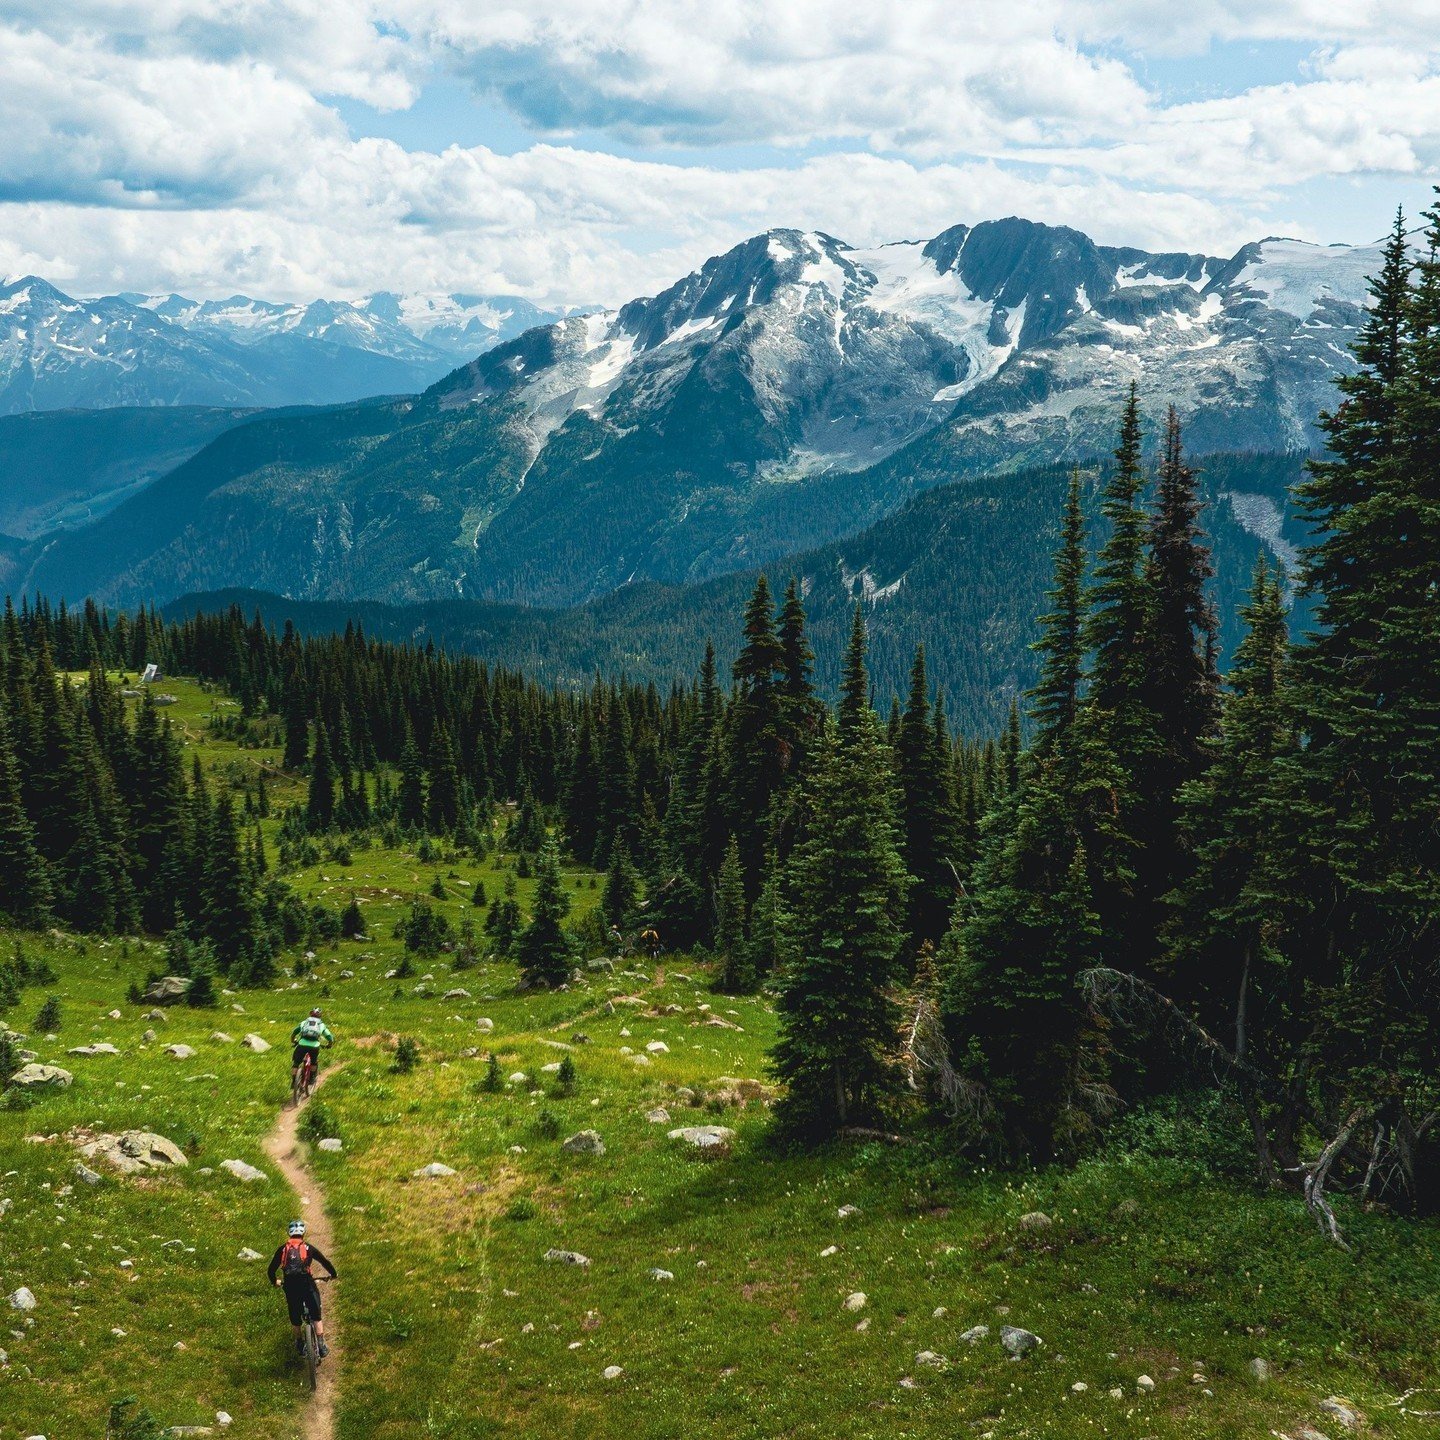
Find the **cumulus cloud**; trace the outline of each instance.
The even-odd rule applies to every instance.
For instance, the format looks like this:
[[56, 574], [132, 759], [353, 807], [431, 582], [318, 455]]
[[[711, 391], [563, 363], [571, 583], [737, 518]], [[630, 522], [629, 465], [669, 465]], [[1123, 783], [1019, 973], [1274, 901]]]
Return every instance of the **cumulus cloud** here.
[[[610, 302], [660, 287], [710, 254], [770, 224], [817, 227], [858, 243], [931, 234], [949, 224], [1008, 213], [1077, 226], [1105, 241], [1223, 252], [1284, 222], [1290, 187], [1331, 177], [1422, 177], [1440, 171], [1440, 44], [1432, 0], [1192, 0], [1182, 8], [1140, 0], [913, 0], [901, 7], [851, 0], [705, 0], [364, 0], [8, 0], [0, 31], [0, 271], [39, 270], [80, 290], [136, 288], [306, 296], [394, 289], [508, 290], [551, 301]], [[505, 107], [536, 140], [513, 154], [436, 137], [424, 147], [350, 129], [341, 105], [357, 99], [378, 111], [407, 109], [439, 77], [461, 78], [484, 103]], [[1298, 42], [1309, 58], [1265, 83], [1175, 102], [1146, 84], [1144, 59], [1268, 41]], [[635, 157], [663, 145], [665, 162]]]

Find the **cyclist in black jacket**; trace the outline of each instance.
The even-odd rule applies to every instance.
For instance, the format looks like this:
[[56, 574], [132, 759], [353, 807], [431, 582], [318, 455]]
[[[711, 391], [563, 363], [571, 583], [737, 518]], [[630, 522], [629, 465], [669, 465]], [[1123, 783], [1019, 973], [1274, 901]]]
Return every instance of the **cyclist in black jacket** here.
[[291, 1324], [293, 1328], [297, 1353], [304, 1353], [301, 1332], [304, 1305], [308, 1305], [315, 1329], [319, 1356], [322, 1360], [330, 1353], [324, 1335], [318, 1286], [310, 1267], [317, 1261], [334, 1279], [338, 1275], [334, 1266], [318, 1248], [305, 1241], [306, 1226], [304, 1221], [296, 1219], [288, 1227], [288, 1238], [276, 1251], [269, 1264], [268, 1275], [271, 1284], [283, 1286]]

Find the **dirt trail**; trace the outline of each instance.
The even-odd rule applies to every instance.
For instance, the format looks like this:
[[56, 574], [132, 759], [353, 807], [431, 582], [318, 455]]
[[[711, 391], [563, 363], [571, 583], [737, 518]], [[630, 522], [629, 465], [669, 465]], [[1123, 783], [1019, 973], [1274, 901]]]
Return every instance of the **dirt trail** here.
[[[263, 1142], [263, 1149], [301, 1199], [300, 1216], [307, 1222], [307, 1237], [339, 1267], [323, 1192], [302, 1163], [301, 1145], [297, 1137], [299, 1121], [306, 1104], [282, 1109], [275, 1126]], [[334, 1408], [338, 1384], [341, 1350], [335, 1342], [335, 1285], [328, 1285], [322, 1293], [326, 1338], [331, 1342], [331, 1353], [320, 1369], [317, 1390], [307, 1403], [302, 1422], [305, 1440], [334, 1440], [335, 1429]], [[316, 1090], [330, 1077], [344, 1068], [344, 1062], [319, 1073]]]

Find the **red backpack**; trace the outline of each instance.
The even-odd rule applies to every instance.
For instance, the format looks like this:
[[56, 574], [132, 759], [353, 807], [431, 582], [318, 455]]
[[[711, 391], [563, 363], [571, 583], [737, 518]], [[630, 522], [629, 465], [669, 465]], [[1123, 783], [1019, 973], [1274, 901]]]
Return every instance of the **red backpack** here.
[[301, 1275], [309, 1273], [311, 1264], [310, 1248], [303, 1240], [291, 1239], [286, 1242], [283, 1251], [281, 1268], [285, 1275]]

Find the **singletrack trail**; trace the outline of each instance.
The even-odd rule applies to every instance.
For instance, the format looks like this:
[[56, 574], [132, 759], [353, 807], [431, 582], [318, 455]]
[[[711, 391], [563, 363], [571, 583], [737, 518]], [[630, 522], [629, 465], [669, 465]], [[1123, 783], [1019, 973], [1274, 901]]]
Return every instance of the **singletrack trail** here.
[[[298, 1129], [300, 1116], [322, 1084], [345, 1066], [343, 1062], [319, 1073], [314, 1091], [300, 1107], [283, 1107], [272, 1130], [265, 1138], [262, 1148], [300, 1198], [299, 1216], [306, 1221], [308, 1238], [339, 1267], [323, 1192], [302, 1163]], [[335, 1440], [335, 1399], [339, 1380], [340, 1349], [334, 1342], [335, 1288], [332, 1284], [322, 1292], [326, 1337], [331, 1343], [331, 1354], [320, 1368], [317, 1389], [307, 1400], [302, 1419], [302, 1433], [306, 1440]]]

